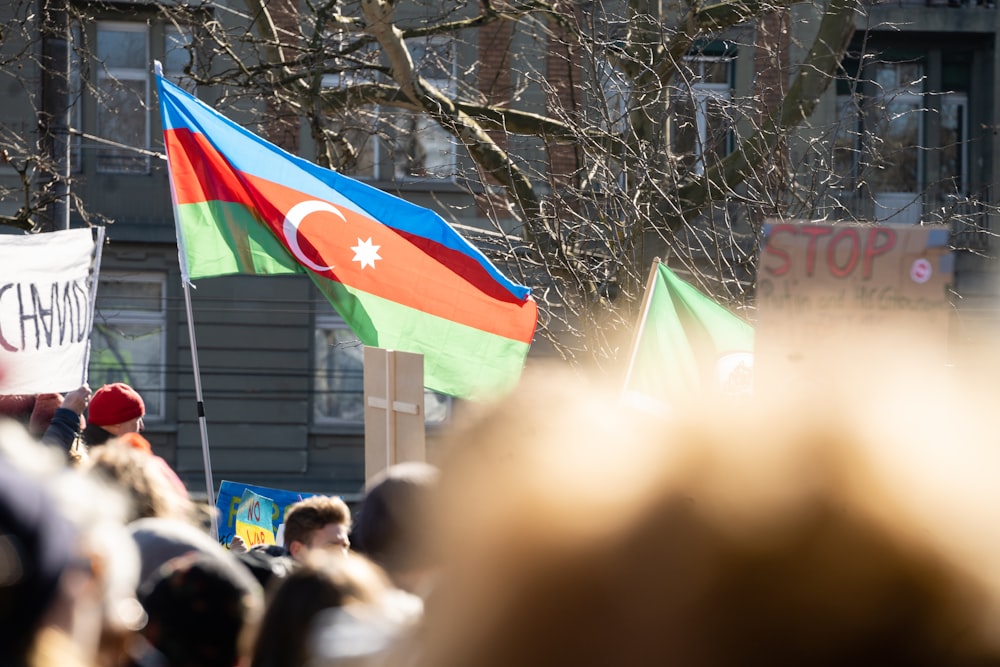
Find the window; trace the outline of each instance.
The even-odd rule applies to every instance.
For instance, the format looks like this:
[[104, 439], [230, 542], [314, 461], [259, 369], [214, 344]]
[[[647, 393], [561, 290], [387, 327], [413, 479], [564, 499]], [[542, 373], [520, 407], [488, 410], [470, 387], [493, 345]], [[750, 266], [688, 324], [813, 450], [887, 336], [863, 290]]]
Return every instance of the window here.
[[[332, 117], [327, 117], [324, 124], [326, 140], [330, 147], [332, 168], [360, 179], [373, 179], [378, 177], [379, 139], [377, 135], [380, 123], [378, 107], [374, 106], [348, 108]], [[341, 31], [334, 31], [327, 36], [327, 51], [330, 55], [330, 60], [337, 73], [323, 75], [321, 84], [324, 89], [338, 89], [364, 85], [368, 80], [357, 72], [372, 69], [379, 60], [380, 54], [373, 44], [356, 44], [352, 35]]]
[[[321, 424], [364, 424], [363, 346], [342, 319], [331, 313], [318, 314], [315, 332], [314, 421]], [[424, 404], [425, 424], [432, 425], [444, 423], [449, 417], [451, 405], [450, 397], [425, 390]], [[329, 310], [325, 305], [320, 307]]]
[[172, 25], [166, 27], [164, 33], [164, 43], [163, 72], [165, 77], [192, 94], [196, 94], [196, 86], [191, 78], [185, 76], [185, 69], [190, 67], [189, 71], [193, 71], [195, 66], [192, 34], [188, 31], [182, 30], [176, 26]]
[[[330, 121], [336, 162], [332, 167], [355, 178], [368, 179], [376, 178], [377, 172], [376, 166], [379, 152], [378, 147], [379, 141], [374, 132], [379, 123], [377, 107], [366, 107], [361, 109], [352, 109]], [[322, 82], [323, 88], [336, 88], [353, 85], [355, 81], [350, 75], [324, 75]]]
[[727, 54], [717, 55], [700, 55], [688, 57], [678, 79], [683, 82], [671, 95], [672, 113], [671, 143], [674, 154], [679, 157], [682, 165], [696, 174], [704, 173], [705, 168], [725, 156], [731, 149], [732, 124], [730, 119], [729, 108], [731, 98], [733, 57]]
[[[149, 151], [151, 138], [150, 108], [152, 104], [152, 59], [162, 60], [165, 76], [192, 93], [196, 93], [193, 81], [184, 70], [195, 66], [192, 31], [176, 26], [142, 22], [101, 21], [96, 24], [94, 62], [86, 70], [92, 73], [94, 89], [97, 95], [95, 116], [84, 131], [83, 104], [79, 103], [82, 87], [81, 72], [85, 70], [81, 58], [87, 55], [82, 49], [84, 26], [74, 25], [72, 33], [73, 47], [71, 67], [72, 115], [74, 127], [97, 137], [96, 141], [80, 141], [79, 137], [73, 141], [71, 158], [74, 171], [80, 171], [87, 156], [96, 156], [96, 168], [99, 173], [147, 174], [150, 169]], [[81, 152], [83, 148], [92, 149], [90, 153]]]
[[598, 120], [598, 124], [604, 129], [613, 133], [620, 134], [626, 131], [628, 123], [628, 106], [631, 94], [631, 86], [624, 74], [607, 61], [601, 60], [596, 67], [596, 75], [600, 98], [599, 108], [604, 115]]
[[103, 141], [112, 142], [119, 146], [103, 146], [97, 150], [97, 171], [105, 173], [148, 173], [150, 166], [149, 157], [132, 149], [137, 148], [148, 149], [150, 140], [149, 106], [150, 102], [150, 85], [149, 74], [150, 62], [148, 26], [144, 23], [100, 22], [97, 27], [97, 48], [96, 89], [99, 96], [97, 110], [97, 134]]
[[942, 194], [947, 195], [963, 196], [969, 192], [969, 184], [967, 163], [968, 159], [967, 154], [968, 98], [964, 93], [951, 93], [943, 96], [941, 103], [941, 169], [940, 178]]
[[[629, 106], [631, 94], [631, 85], [625, 74], [604, 58], [596, 58], [591, 64], [592, 74], [590, 93], [593, 99], [585, 108], [589, 121], [607, 132], [623, 138], [629, 127]], [[621, 162], [602, 154], [592, 156], [589, 151], [583, 151], [587, 166], [581, 173], [581, 187], [585, 190], [597, 193], [611, 192], [625, 185], [624, 176]]]
[[901, 197], [911, 199], [922, 187], [921, 168], [923, 137], [922, 110], [924, 106], [922, 90], [923, 82], [922, 66], [917, 63], [880, 63], [875, 69], [871, 126], [879, 142], [871, 147], [871, 161], [879, 165], [879, 169], [872, 169], [869, 177], [872, 188], [877, 196]]
[[314, 416], [316, 421], [364, 423], [363, 389], [363, 346], [345, 324], [333, 317], [327, 317], [317, 322], [315, 333], [315, 389]]
[[856, 186], [859, 166], [859, 152], [862, 123], [858, 96], [853, 93], [846, 84], [841, 91], [838, 81], [838, 94], [836, 98], [837, 112], [837, 125], [834, 133], [833, 154], [834, 185], [845, 193], [851, 193]]
[[[876, 220], [898, 223], [918, 223], [930, 211], [947, 204], [950, 199], [967, 197], [970, 189], [968, 150], [968, 93], [963, 89], [939, 92], [946, 85], [968, 88], [968, 64], [957, 55], [954, 65], [946, 61], [944, 70], [953, 78], [928, 79], [927, 72], [940, 69], [929, 67], [925, 58], [915, 54], [904, 60], [874, 60], [862, 69], [857, 61], [844, 64], [846, 76], [838, 82], [838, 129], [835, 141], [834, 166], [838, 183], [845, 193], [864, 187], [865, 198], [858, 200], [860, 215], [873, 215]], [[871, 210], [861, 210], [860, 205], [871, 205]]]
[[[397, 180], [428, 178], [453, 178], [455, 173], [456, 151], [453, 137], [425, 114], [409, 112], [395, 112], [393, 125], [395, 130], [393, 152], [394, 175]], [[455, 61], [452, 41], [444, 39], [429, 39], [418, 43], [408, 42], [418, 74], [446, 95], [453, 96], [456, 90], [455, 75]]]
[[134, 387], [143, 397], [146, 407], [146, 419], [152, 421], [164, 419], [165, 362], [166, 352], [166, 277], [162, 274], [120, 274], [105, 272], [100, 276], [89, 363], [89, 383], [95, 388], [110, 382], [124, 382]]
[[[70, 75], [69, 79], [70, 107], [70, 121], [72, 129], [79, 130], [83, 127], [82, 105], [80, 101], [83, 88], [81, 73], [81, 51], [83, 43], [83, 35], [78, 22], [73, 22], [70, 28]], [[72, 173], [79, 173], [82, 169], [82, 158], [81, 154], [82, 140], [78, 133], [73, 133], [70, 139], [70, 167]]]
[[[456, 167], [456, 143], [453, 137], [426, 114], [388, 108], [372, 107], [352, 110], [334, 123], [333, 133], [341, 144], [338, 149], [339, 168], [356, 177], [385, 180], [453, 179]], [[455, 94], [455, 57], [452, 41], [440, 38], [407, 41], [417, 71], [426, 81], [448, 95]], [[332, 88], [361, 83], [349, 74], [324, 76], [323, 87]], [[363, 54], [354, 56], [363, 60], [370, 56]], [[342, 66], [349, 71], [346, 61]], [[335, 47], [342, 42], [334, 40]]]

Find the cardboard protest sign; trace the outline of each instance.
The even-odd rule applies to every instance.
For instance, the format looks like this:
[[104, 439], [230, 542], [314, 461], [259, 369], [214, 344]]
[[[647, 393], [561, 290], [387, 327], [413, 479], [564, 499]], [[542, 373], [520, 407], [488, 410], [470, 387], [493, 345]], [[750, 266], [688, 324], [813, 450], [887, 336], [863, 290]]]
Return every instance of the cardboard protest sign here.
[[235, 520], [235, 534], [243, 538], [245, 545], [249, 548], [259, 545], [268, 545], [275, 544], [275, 535], [273, 527], [273, 518], [274, 504], [272, 500], [245, 489], [242, 495]]
[[426, 460], [424, 397], [424, 360], [421, 354], [364, 346], [365, 439], [365, 479], [369, 480], [386, 468], [400, 462]]
[[[224, 480], [220, 484], [216, 505], [219, 512], [218, 535], [220, 544], [228, 545], [237, 531], [237, 522], [245, 515], [241, 515], [241, 504], [245, 494], [253, 494], [258, 497], [262, 497], [270, 502], [270, 525], [274, 543], [280, 543], [277, 537], [282, 525], [287, 507], [305, 498], [316, 494], [284, 490], [245, 484]], [[262, 505], [261, 522], [264, 518], [263, 515], [266, 511]], [[248, 546], [253, 546], [248, 542]]]
[[0, 234], [0, 394], [32, 394], [67, 391], [82, 384], [86, 377], [85, 367], [93, 317], [93, 292], [98, 265], [98, 246], [90, 229], [75, 229], [64, 231], [26, 235]]
[[932, 363], [943, 363], [949, 332], [951, 309], [948, 290], [952, 280], [954, 259], [949, 247], [949, 229], [942, 226], [834, 224], [805, 222], [786, 222], [766, 224], [758, 272], [757, 297], [758, 312], [756, 348], [758, 378], [765, 369], [762, 365], [801, 365], [839, 354], [865, 354], [876, 360], [902, 355]]

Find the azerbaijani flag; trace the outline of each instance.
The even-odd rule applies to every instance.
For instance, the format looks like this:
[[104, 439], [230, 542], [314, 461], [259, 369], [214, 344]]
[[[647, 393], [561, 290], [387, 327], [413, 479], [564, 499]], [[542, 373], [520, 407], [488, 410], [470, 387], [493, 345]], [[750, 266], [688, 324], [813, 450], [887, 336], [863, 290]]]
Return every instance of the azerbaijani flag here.
[[537, 321], [537, 306], [526, 288], [503, 276], [480, 251], [458, 234], [438, 214], [290, 154], [231, 121], [158, 74], [159, 99], [175, 212], [181, 269], [184, 281], [230, 274], [307, 273], [365, 345], [423, 354], [426, 388], [462, 398], [486, 398], [510, 390], [519, 379]]

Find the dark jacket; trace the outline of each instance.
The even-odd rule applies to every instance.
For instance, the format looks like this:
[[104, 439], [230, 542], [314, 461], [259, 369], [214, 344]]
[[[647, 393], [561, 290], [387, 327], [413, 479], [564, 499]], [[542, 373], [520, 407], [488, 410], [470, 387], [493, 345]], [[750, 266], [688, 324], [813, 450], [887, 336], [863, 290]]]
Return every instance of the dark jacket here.
[[83, 441], [89, 446], [103, 445], [109, 440], [114, 437], [113, 434], [107, 431], [101, 427], [88, 422], [83, 432]]
[[70, 409], [62, 408], [57, 408], [54, 413], [49, 425], [41, 438], [43, 443], [59, 447], [69, 454], [80, 435], [80, 416]]

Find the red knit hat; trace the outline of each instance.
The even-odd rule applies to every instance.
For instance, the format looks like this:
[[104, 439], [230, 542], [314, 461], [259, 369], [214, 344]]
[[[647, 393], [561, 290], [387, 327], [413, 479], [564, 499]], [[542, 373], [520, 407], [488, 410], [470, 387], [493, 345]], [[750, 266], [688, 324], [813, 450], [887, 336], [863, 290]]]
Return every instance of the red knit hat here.
[[141, 417], [145, 414], [145, 408], [143, 400], [139, 394], [127, 384], [121, 383], [114, 383], [103, 386], [95, 392], [89, 403], [88, 422], [98, 426], [105, 426], [118, 424]]

